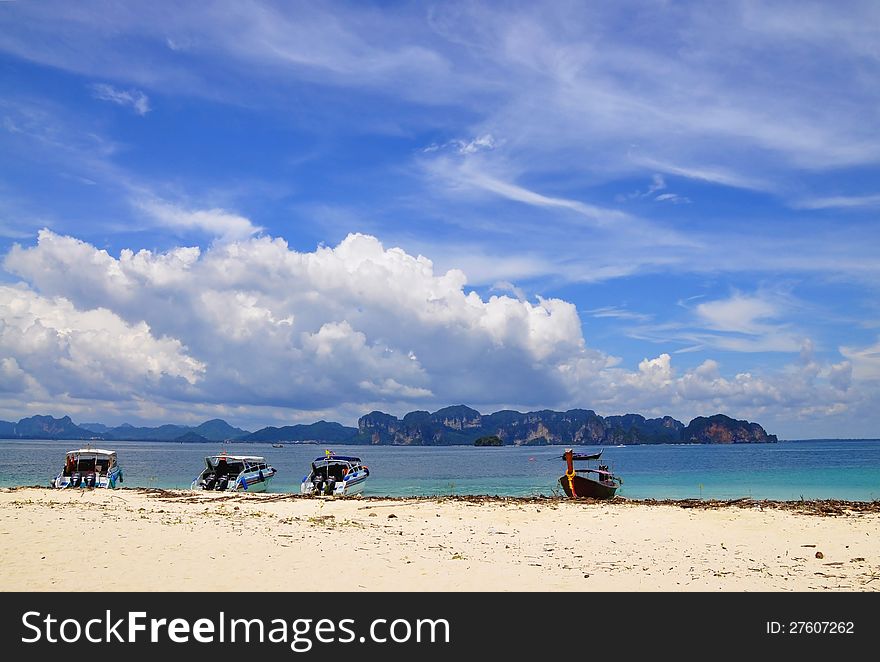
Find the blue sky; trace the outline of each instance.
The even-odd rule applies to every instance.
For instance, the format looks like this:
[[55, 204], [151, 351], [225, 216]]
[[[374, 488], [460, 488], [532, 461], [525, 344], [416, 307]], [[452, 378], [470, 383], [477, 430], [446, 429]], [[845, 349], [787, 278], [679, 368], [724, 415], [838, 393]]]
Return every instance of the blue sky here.
[[194, 422], [216, 415], [249, 427], [329, 418], [349, 423], [373, 407], [399, 413], [465, 402], [479, 409], [585, 406], [605, 415], [630, 411], [688, 418], [720, 412], [757, 421], [784, 437], [877, 436], [880, 419], [880, 305], [878, 299], [880, 116], [880, 10], [875, 3], [488, 3], [210, 3], [198, 4], [7, 3], [0, 7], [0, 325], [0, 416], [70, 412], [77, 421]]

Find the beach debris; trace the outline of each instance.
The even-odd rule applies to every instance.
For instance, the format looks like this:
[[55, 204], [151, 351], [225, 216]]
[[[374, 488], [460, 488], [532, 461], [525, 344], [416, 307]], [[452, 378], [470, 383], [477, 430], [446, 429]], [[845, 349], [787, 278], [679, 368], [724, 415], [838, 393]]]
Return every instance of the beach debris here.
[[[849, 501], [836, 499], [783, 501], [742, 498], [730, 500], [670, 499], [627, 499], [617, 496], [609, 500], [579, 499], [575, 505], [568, 499], [558, 495], [511, 496], [469, 495], [444, 495], [395, 497], [358, 495], [360, 501], [367, 502], [358, 509], [400, 507], [425, 503], [461, 503], [470, 505], [493, 504], [520, 507], [527, 504], [541, 504], [552, 507], [565, 501], [566, 507], [590, 508], [601, 505], [604, 509], [610, 504], [625, 507], [630, 505], [671, 506], [704, 510], [712, 510], [730, 507], [753, 508], [758, 505], [765, 509], [786, 510], [808, 515], [827, 516], [847, 516], [871, 513], [880, 513], [880, 500], [866, 501]], [[171, 490], [152, 487], [148, 488], [128, 488], [124, 490], [162, 500], [184, 503], [220, 503], [226, 501], [255, 503], [283, 500], [308, 500], [316, 497], [291, 493], [273, 494], [251, 493], [210, 494], [193, 492], [189, 490]], [[1, 488], [11, 492], [29, 489], [51, 490], [43, 486], [21, 486], [10, 488]]]
[[397, 518], [397, 516], [395, 514], [391, 513], [387, 516], [388, 519]]
[[824, 554], [820, 551], [817, 551], [815, 554], [815, 558], [819, 559], [823, 559], [824, 558]]
[[817, 546], [814, 544], [803, 544], [805, 545], [801, 545], [801, 547], [815, 548]]

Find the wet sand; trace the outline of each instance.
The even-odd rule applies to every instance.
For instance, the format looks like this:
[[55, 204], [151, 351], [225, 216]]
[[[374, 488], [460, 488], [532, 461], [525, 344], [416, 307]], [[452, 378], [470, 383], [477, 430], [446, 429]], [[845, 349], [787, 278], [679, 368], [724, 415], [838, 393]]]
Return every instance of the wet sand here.
[[312, 591], [318, 585], [324, 590], [411, 591], [608, 590], [631, 591], [880, 591], [880, 505], [839, 502], [574, 502], [557, 499], [523, 499], [484, 497], [390, 499], [372, 498], [324, 499], [289, 495], [227, 494], [136, 489], [108, 490], [55, 490], [33, 487], [0, 490], [0, 590], [68, 591], [73, 589], [168, 591], [223, 590]]

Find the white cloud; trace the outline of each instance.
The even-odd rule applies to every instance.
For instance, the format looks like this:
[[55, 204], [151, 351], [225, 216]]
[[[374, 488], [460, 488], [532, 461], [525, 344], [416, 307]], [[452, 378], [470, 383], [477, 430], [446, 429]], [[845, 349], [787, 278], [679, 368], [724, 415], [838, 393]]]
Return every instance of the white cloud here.
[[523, 301], [527, 300], [528, 297], [523, 289], [508, 281], [496, 281], [492, 286], [491, 290], [501, 292], [509, 292], [515, 296], [518, 300]]
[[[679, 302], [680, 306], [688, 311], [687, 318], [651, 324], [648, 320], [636, 320], [642, 322], [626, 331], [631, 337], [663, 344], [672, 343], [686, 345], [674, 351], [679, 354], [711, 348], [744, 353], [769, 352], [797, 353], [801, 351], [805, 342], [810, 342], [806, 334], [789, 318], [804, 305], [783, 291], [759, 290], [753, 293], [735, 292], [723, 299], [703, 300], [702, 296]], [[690, 301], [702, 301], [691, 309]]]
[[660, 202], [669, 202], [673, 204], [687, 204], [691, 202], [691, 200], [685, 196], [673, 193], [666, 193], [655, 196], [654, 200]]
[[880, 195], [868, 195], [864, 196], [839, 196], [808, 198], [796, 202], [794, 206], [801, 209], [838, 209], [874, 207], [880, 207]]
[[93, 96], [97, 99], [111, 102], [121, 106], [129, 107], [137, 114], [143, 116], [147, 114], [151, 110], [148, 96], [140, 90], [132, 89], [125, 90], [116, 88], [111, 85], [102, 83], [96, 83], [91, 86]]
[[430, 153], [450, 149], [460, 155], [470, 155], [489, 150], [494, 150], [499, 144], [492, 135], [487, 133], [476, 137], [470, 140], [456, 139], [450, 141], [443, 144], [433, 143], [421, 149], [421, 153]]
[[632, 223], [635, 219], [627, 213], [590, 204], [577, 200], [545, 195], [492, 174], [484, 170], [480, 164], [469, 161], [456, 163], [443, 159], [425, 165], [432, 176], [461, 188], [481, 190], [509, 200], [537, 207], [564, 209], [575, 213], [600, 226], [612, 223]]
[[604, 307], [583, 311], [593, 317], [600, 318], [608, 318], [629, 320], [633, 320], [642, 322], [646, 322], [652, 319], [651, 315], [631, 311], [624, 308], [613, 306]]
[[840, 353], [852, 364], [851, 373], [853, 378], [864, 380], [871, 380], [880, 381], [880, 337], [873, 345], [862, 347], [844, 346], [840, 348]]
[[3, 390], [43, 391], [49, 395], [69, 395], [82, 398], [113, 398], [123, 400], [138, 396], [183, 394], [201, 378], [205, 366], [187, 354], [186, 348], [176, 339], [155, 336], [146, 322], [128, 323], [106, 308], [80, 309], [64, 297], [42, 297], [26, 286], [0, 286], [0, 378]]
[[164, 226], [183, 231], [197, 230], [219, 238], [224, 241], [230, 241], [244, 239], [261, 232], [262, 228], [254, 225], [249, 219], [222, 209], [190, 210], [155, 198], [136, 200], [135, 205], [149, 216]]
[[491, 134], [485, 134], [468, 141], [456, 141], [459, 154], [473, 154], [482, 151], [495, 149], [496, 145], [496, 141]]
[[[709, 360], [694, 369], [678, 372], [668, 352], [641, 362], [635, 371], [623, 368], [618, 359], [587, 346], [574, 305], [563, 300], [538, 298], [536, 303], [501, 295], [484, 299], [466, 289], [465, 273], [454, 269], [437, 274], [430, 259], [383, 246], [376, 238], [353, 233], [336, 246], [303, 253], [291, 250], [283, 240], [265, 236], [216, 244], [205, 251], [181, 247], [165, 253], [124, 250], [117, 258], [86, 243], [43, 230], [35, 248], [13, 247], [3, 266], [27, 282], [0, 290], [0, 383], [13, 403], [47, 402], [51, 393], [112, 404], [138, 398], [142, 412], [152, 406], [156, 412], [210, 411], [212, 407], [254, 415], [280, 408], [291, 418], [318, 411], [325, 417], [352, 416], [375, 407], [400, 411], [464, 402], [479, 407], [588, 406], [607, 413], [629, 411], [687, 417], [720, 411], [742, 416], [785, 410], [795, 416], [814, 411], [817, 403], [843, 410], [869, 395], [849, 385], [860, 372], [859, 363], [821, 364], [807, 346], [800, 362], [780, 373], [762, 376], [744, 372], [733, 377], [722, 376], [719, 363]], [[775, 311], [742, 295], [704, 307], [701, 314], [715, 328], [758, 332]]]
[[456, 269], [437, 275], [428, 259], [385, 248], [375, 238], [352, 234], [336, 247], [303, 254], [289, 250], [284, 241], [265, 237], [216, 245], [204, 252], [182, 248], [166, 253], [123, 251], [117, 259], [78, 240], [42, 231], [37, 248], [13, 248], [4, 264], [46, 295], [67, 297], [81, 307], [106, 306], [131, 324], [145, 318], [155, 333], [181, 340], [207, 368], [198, 388], [204, 400], [310, 408], [370, 402], [381, 394], [395, 393], [403, 401], [433, 398], [439, 401], [493, 397], [509, 401], [559, 396], [565, 390], [555, 367], [584, 351], [577, 314], [571, 303], [545, 298], [534, 304], [502, 296], [484, 300], [464, 290], [465, 275]]
[[750, 334], [759, 334], [765, 332], [770, 328], [765, 322], [779, 317], [780, 313], [779, 305], [765, 297], [744, 295], [739, 292], [726, 299], [709, 301], [701, 303], [696, 306], [696, 313], [707, 329], [726, 332], [736, 332]]

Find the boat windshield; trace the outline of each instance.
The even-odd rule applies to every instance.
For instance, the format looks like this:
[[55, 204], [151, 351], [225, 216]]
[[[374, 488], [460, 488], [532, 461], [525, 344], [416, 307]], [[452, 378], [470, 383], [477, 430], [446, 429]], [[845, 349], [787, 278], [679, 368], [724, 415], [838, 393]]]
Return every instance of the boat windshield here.
[[209, 458], [207, 461], [209, 467], [218, 478], [226, 476], [231, 477], [237, 477], [245, 468], [244, 463], [240, 461], [228, 460], [224, 458]]
[[340, 461], [332, 459], [322, 459], [312, 463], [313, 476], [316, 478], [320, 477], [324, 479], [331, 478], [340, 481], [344, 479], [345, 475], [352, 470], [352, 464], [347, 461]]
[[219, 478], [225, 476], [232, 477], [236, 477], [244, 471], [268, 471], [270, 468], [262, 458], [251, 458], [219, 456], [206, 458], [207, 470]]
[[115, 456], [111, 455], [89, 454], [81, 454], [79, 455], [68, 455], [66, 459], [63, 475], [69, 476], [75, 473], [95, 473], [100, 475], [105, 474], [116, 465]]

